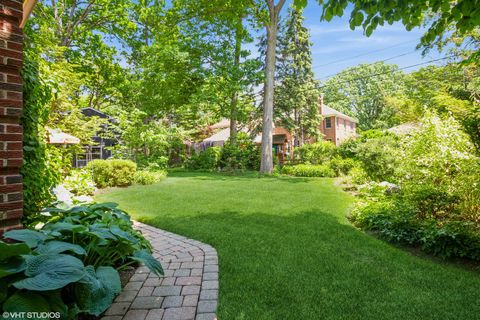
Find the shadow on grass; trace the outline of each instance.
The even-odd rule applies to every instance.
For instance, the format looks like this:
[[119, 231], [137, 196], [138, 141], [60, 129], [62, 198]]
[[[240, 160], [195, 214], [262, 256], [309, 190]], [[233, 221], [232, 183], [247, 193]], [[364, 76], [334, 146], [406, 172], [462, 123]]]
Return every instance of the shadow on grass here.
[[229, 211], [191, 216], [172, 216], [164, 215], [139, 217], [140, 221], [211, 244], [216, 248], [219, 254], [221, 273], [221, 288], [219, 317], [223, 319], [475, 319], [480, 312], [480, 293], [478, 289], [480, 282], [478, 274], [444, 263], [435, 263], [427, 259], [421, 259], [367, 235], [340, 219], [325, 212], [312, 210], [282, 216], [260, 212], [245, 215], [235, 211]]

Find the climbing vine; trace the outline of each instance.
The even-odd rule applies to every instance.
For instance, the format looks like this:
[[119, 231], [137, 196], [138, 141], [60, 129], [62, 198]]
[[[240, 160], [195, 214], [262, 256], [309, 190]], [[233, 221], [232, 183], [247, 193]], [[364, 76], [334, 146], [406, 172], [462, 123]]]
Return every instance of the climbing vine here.
[[50, 190], [54, 185], [60, 181], [61, 175], [59, 171], [55, 169], [56, 157], [47, 151], [49, 147], [46, 143], [46, 125], [49, 113], [48, 104], [52, 94], [51, 87], [47, 84], [43, 82], [39, 76], [39, 64], [36, 56], [33, 52], [26, 49], [24, 54], [24, 64], [22, 72], [23, 81], [24, 85], [23, 90], [23, 111], [21, 122], [24, 132], [23, 140], [24, 162], [21, 172], [23, 177], [24, 189], [24, 216], [27, 221], [31, 215], [38, 213], [43, 208], [49, 204], [53, 198]]

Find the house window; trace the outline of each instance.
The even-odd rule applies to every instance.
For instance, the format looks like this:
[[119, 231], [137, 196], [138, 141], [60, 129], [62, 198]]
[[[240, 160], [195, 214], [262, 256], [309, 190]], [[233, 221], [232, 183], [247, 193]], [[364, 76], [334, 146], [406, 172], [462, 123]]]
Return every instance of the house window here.
[[354, 123], [352, 122], [350, 122], [350, 126], [351, 130], [354, 130]]
[[344, 128], [345, 131], [347, 127], [347, 121], [345, 120], [343, 120]]
[[330, 128], [332, 127], [331, 118], [329, 117], [325, 119], [325, 128]]

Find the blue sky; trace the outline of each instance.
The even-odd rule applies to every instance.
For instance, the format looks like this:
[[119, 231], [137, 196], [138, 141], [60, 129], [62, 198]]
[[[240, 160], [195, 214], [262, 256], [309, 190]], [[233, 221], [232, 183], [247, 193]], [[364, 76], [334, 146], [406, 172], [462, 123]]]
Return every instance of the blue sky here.
[[[385, 63], [393, 63], [403, 67], [420, 63], [439, 58], [445, 56], [434, 51], [423, 57], [420, 50], [414, 50], [424, 31], [418, 28], [408, 32], [401, 23], [391, 25], [379, 26], [370, 37], [364, 36], [362, 27], [352, 31], [349, 27], [349, 11], [341, 18], [336, 17], [330, 22], [320, 22], [321, 8], [316, 1], [310, 1], [305, 11], [305, 24], [310, 30], [312, 44], [313, 70], [317, 78], [323, 80], [328, 76], [335, 74], [348, 67], [357, 65], [361, 63], [370, 63], [392, 58]], [[286, 10], [290, 1], [289, 0], [281, 15], [286, 16]], [[421, 67], [405, 69], [404, 72], [410, 72]]]

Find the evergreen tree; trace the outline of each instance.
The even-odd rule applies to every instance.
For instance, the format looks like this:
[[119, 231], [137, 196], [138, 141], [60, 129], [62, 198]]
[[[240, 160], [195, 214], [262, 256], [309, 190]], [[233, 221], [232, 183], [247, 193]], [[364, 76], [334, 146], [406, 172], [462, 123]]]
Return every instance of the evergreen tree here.
[[290, 8], [286, 19], [281, 28], [281, 33], [279, 39], [279, 66], [277, 69], [276, 79], [278, 84], [275, 89], [275, 118], [279, 120], [283, 126], [290, 130], [294, 136], [296, 145], [301, 145], [309, 138], [318, 136], [318, 129], [321, 118], [319, 112], [319, 95], [318, 84], [314, 77], [312, 70], [311, 43], [309, 39], [309, 31], [304, 25], [303, 10]]

